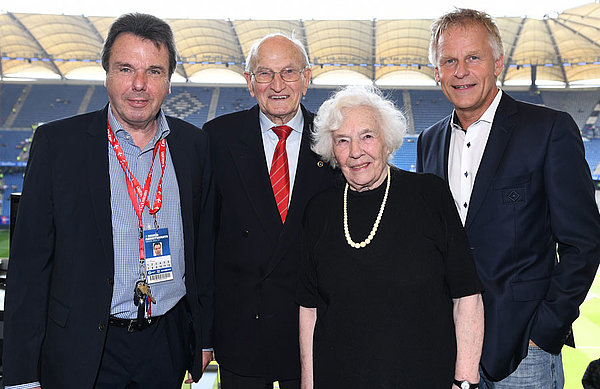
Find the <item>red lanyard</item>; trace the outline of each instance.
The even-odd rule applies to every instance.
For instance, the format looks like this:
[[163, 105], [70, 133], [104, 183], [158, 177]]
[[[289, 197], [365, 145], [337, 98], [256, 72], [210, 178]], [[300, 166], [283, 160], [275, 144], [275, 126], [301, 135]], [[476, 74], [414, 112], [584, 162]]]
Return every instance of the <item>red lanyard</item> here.
[[[162, 183], [166, 161], [166, 139], [162, 139], [154, 145], [152, 163], [146, 179], [143, 190], [135, 177], [130, 171], [123, 151], [113, 131], [107, 118], [107, 126], [108, 140], [114, 150], [118, 160], [125, 174], [127, 187], [129, 196], [138, 219], [139, 235], [139, 254], [140, 266], [144, 266], [145, 257], [144, 248], [143, 227], [142, 216], [144, 208], [147, 206], [151, 215], [153, 215], [156, 222], [156, 213], [160, 210], [162, 203]], [[153, 170], [153, 165], [157, 151], [159, 152], [159, 156], [161, 167], [161, 174], [153, 206], [151, 207], [149, 203], [148, 198]], [[139, 204], [136, 198], [140, 198]]]

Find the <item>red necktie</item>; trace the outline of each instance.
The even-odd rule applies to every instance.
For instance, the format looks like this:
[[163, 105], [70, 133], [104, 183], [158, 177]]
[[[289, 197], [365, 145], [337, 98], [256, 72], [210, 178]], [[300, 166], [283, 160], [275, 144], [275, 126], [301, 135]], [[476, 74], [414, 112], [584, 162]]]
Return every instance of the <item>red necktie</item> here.
[[284, 125], [282, 126], [277, 126], [272, 128], [273, 132], [278, 136], [279, 140], [276, 146], [272, 162], [270, 173], [270, 178], [275, 198], [282, 222], [285, 222], [288, 209], [290, 184], [288, 161], [286, 149], [286, 141], [293, 129]]

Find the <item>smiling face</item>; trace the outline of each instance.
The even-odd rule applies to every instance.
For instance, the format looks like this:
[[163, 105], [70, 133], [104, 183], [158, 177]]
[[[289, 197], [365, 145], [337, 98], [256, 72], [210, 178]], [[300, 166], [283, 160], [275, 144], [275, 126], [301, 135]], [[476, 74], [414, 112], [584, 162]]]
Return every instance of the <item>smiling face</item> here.
[[337, 162], [351, 189], [358, 191], [370, 190], [376, 188], [385, 180], [387, 171], [386, 167], [388, 156], [391, 151], [387, 146], [378, 122], [378, 118], [374, 110], [369, 107], [360, 106], [342, 109], [343, 122], [340, 128], [332, 133], [333, 139], [333, 151]]
[[454, 106], [462, 126], [466, 128], [479, 119], [492, 102], [498, 91], [496, 80], [503, 68], [503, 54], [498, 59], [494, 58], [489, 36], [484, 28], [475, 24], [465, 26], [459, 25], [450, 26], [441, 36], [438, 45], [438, 65], [435, 69], [435, 79], [440, 83], [442, 91]]
[[[306, 92], [311, 78], [311, 71], [308, 67], [301, 75], [299, 80], [291, 82], [284, 81], [279, 74], [275, 74], [273, 80], [268, 83], [258, 83], [250, 73], [244, 73], [251, 95], [256, 99], [262, 112], [274, 123], [280, 125], [285, 124], [294, 117], [299, 107], [302, 97]], [[256, 73], [262, 70], [279, 72], [283, 69], [295, 69], [301, 71], [304, 67], [303, 56], [295, 45], [289, 40], [281, 36], [275, 36], [265, 40], [258, 49], [254, 67], [251, 72]]]
[[112, 111], [116, 118], [124, 127], [128, 131], [145, 130], [154, 128], [155, 118], [165, 98], [170, 93], [169, 64], [169, 52], [162, 44], [159, 48], [151, 40], [145, 40], [130, 33], [122, 33], [116, 39], [111, 50], [108, 69], [105, 83], [108, 93]]

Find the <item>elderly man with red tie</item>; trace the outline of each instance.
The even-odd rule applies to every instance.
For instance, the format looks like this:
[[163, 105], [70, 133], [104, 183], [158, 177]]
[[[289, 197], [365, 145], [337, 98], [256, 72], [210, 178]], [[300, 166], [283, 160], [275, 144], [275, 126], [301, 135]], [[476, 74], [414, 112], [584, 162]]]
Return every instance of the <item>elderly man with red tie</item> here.
[[311, 71], [307, 55], [301, 42], [281, 34], [272, 34], [264, 37], [253, 46], [248, 54], [245, 75], [250, 93], [259, 103], [251, 109], [222, 116], [204, 124], [209, 134], [216, 177], [217, 207], [217, 239], [215, 253], [215, 355], [221, 369], [222, 389], [272, 388], [275, 380], [284, 389], [299, 388], [300, 368], [298, 336], [298, 307], [295, 301], [295, 291], [300, 255], [300, 228], [305, 207], [311, 196], [335, 183], [334, 173], [309, 149], [313, 115], [299, 104], [310, 83]]

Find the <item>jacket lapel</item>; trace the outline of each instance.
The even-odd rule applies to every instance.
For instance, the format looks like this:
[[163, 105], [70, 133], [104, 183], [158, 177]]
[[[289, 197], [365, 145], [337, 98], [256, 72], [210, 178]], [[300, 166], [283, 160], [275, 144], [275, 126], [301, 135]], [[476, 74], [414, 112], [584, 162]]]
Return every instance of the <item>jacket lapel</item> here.
[[258, 218], [274, 240], [278, 239], [279, 234], [283, 226], [276, 204], [267, 168], [259, 120], [259, 108], [255, 105], [248, 113], [246, 120], [240, 124], [241, 130], [237, 132], [238, 141], [233, 140], [229, 143], [232, 159], [239, 173], [243, 187]]
[[102, 110], [97, 111], [87, 130], [87, 135], [84, 140], [87, 144], [82, 147], [89, 153], [85, 161], [85, 172], [88, 185], [90, 190], [91, 204], [96, 221], [102, 246], [104, 251], [105, 257], [110, 260], [110, 265], [114, 266], [114, 259], [112, 229], [110, 197], [110, 186], [108, 154], [107, 123], [108, 105]]
[[496, 112], [491, 130], [479, 168], [476, 176], [470, 200], [470, 204], [464, 228], [468, 228], [474, 219], [484, 200], [491, 184], [493, 178], [501, 161], [506, 147], [513, 131], [516, 126], [516, 116], [517, 108], [515, 100], [503, 92], [501, 100]]
[[441, 130], [438, 134], [439, 139], [438, 140], [443, 147], [437, 148], [438, 154], [436, 160], [437, 161], [436, 168], [437, 171], [435, 172], [438, 176], [442, 177], [447, 181], [449, 180], [448, 173], [448, 166], [449, 152], [451, 132], [450, 126], [450, 122], [452, 119], [452, 114], [442, 122], [441, 126]]
[[[189, 149], [177, 130], [177, 125], [176, 127], [168, 117], [167, 120], [169, 126], [170, 132], [166, 139], [176, 175], [179, 192], [183, 229], [184, 247], [193, 247], [193, 216], [192, 182], [190, 161], [194, 160], [187, 153]], [[195, 262], [189, 258], [185, 258], [186, 267]], [[196, 269], [186, 269], [186, 274], [196, 274], [190, 270]], [[186, 256], [194, 251], [185, 249]]]

